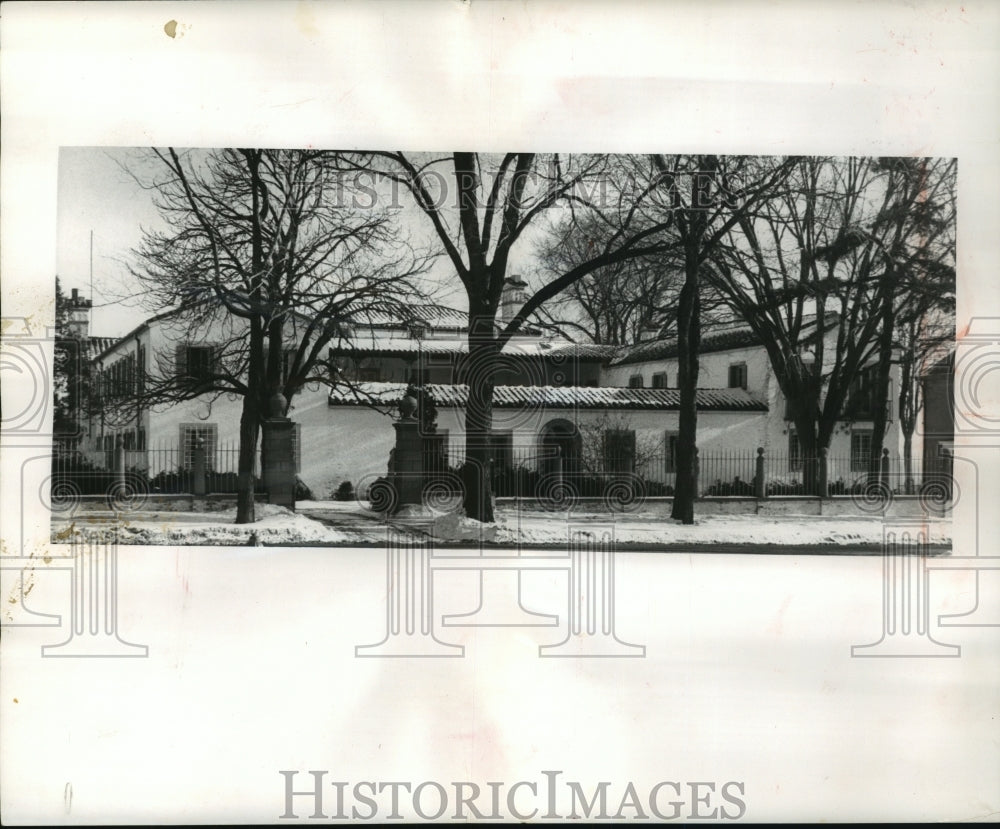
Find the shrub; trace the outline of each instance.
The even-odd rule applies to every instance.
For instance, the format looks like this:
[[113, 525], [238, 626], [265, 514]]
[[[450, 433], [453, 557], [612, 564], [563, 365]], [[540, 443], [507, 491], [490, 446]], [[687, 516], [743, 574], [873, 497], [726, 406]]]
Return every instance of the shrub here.
[[333, 494], [333, 499], [337, 501], [350, 501], [355, 499], [355, 494], [352, 482], [348, 480], [344, 480], [337, 487]]
[[718, 480], [705, 491], [708, 496], [729, 496], [752, 497], [754, 494], [754, 486], [752, 482], [743, 481], [736, 477], [733, 482], [725, 482]]
[[296, 479], [294, 489], [294, 497], [296, 501], [305, 500], [314, 500], [313, 494], [310, 488], [296, 475]]

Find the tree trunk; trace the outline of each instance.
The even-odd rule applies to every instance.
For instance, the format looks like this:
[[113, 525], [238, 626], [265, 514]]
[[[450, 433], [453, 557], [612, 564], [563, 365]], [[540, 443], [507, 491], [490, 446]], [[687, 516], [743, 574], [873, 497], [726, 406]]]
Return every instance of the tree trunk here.
[[815, 495], [819, 494], [820, 467], [819, 462], [821, 448], [827, 447], [821, 446], [814, 429], [814, 423], [804, 416], [796, 421], [796, 429], [799, 445], [802, 468], [803, 494], [808, 495]]
[[260, 415], [259, 404], [254, 395], [248, 394], [243, 397], [242, 411], [240, 420], [237, 495], [237, 509], [236, 524], [254, 523], [255, 519], [254, 480], [254, 466], [257, 450], [260, 427]]
[[887, 425], [888, 401], [889, 394], [893, 336], [894, 332], [895, 318], [893, 311], [894, 291], [890, 288], [882, 298], [881, 321], [881, 328], [878, 347], [879, 353], [876, 376], [876, 386], [873, 396], [874, 411], [871, 447], [870, 471], [875, 478], [881, 474], [882, 451]]
[[912, 431], [906, 431], [904, 435], [903, 453], [904, 469], [905, 491], [907, 495], [912, 495], [914, 491], [914, 484], [912, 470]]
[[[919, 404], [917, 399], [918, 391], [913, 379], [913, 357], [907, 356], [901, 363], [900, 387], [898, 394], [898, 414], [901, 432], [903, 436], [903, 454], [905, 490], [906, 494], [913, 494], [915, 488], [913, 479], [912, 456], [912, 440], [916, 422], [916, 414]], [[911, 322], [909, 342], [913, 343], [915, 336]]]
[[[264, 329], [260, 317], [254, 316], [250, 321], [248, 374], [240, 422], [240, 439], [238, 465], [236, 524], [254, 523], [255, 519], [254, 488], [254, 466], [262, 417], [267, 412], [263, 407], [264, 366], [263, 361]], [[260, 208], [260, 192], [262, 188], [259, 175], [260, 151], [244, 151], [250, 175], [253, 211], [252, 224], [252, 248], [251, 255], [253, 271], [257, 275], [263, 271], [264, 261]], [[252, 299], [259, 302], [261, 298], [261, 287], [259, 280], [251, 292]]]
[[497, 353], [497, 345], [493, 332], [493, 318], [478, 314], [470, 320], [469, 347], [469, 361], [463, 378], [468, 390], [465, 427], [466, 437], [466, 453], [462, 476], [465, 514], [470, 518], [487, 523], [494, 523], [491, 475], [489, 465], [491, 453], [489, 440], [492, 423], [492, 403]]
[[697, 271], [698, 267], [697, 257], [688, 252], [685, 283], [680, 296], [678, 314], [678, 352], [680, 400], [679, 425], [677, 444], [675, 489], [672, 505], [671, 517], [685, 524], [694, 524], [694, 501], [698, 494], [695, 473], [695, 457], [697, 430], [696, 392], [699, 372], [698, 355], [700, 332]]

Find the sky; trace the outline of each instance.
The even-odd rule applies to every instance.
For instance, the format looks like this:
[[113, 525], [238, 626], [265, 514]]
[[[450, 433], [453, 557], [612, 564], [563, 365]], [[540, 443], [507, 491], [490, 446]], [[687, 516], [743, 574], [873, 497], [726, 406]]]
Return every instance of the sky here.
[[[57, 271], [64, 294], [69, 295], [74, 287], [84, 296], [92, 296], [93, 306], [90, 333], [97, 336], [122, 336], [161, 309], [145, 309], [135, 297], [136, 285], [128, 270], [128, 263], [134, 261], [133, 251], [141, 245], [144, 231], [161, 229], [165, 226], [153, 203], [153, 193], [142, 188], [128, 172], [150, 175], [158, 163], [147, 148], [107, 147], [63, 147], [59, 156], [57, 251]], [[467, 308], [464, 295], [448, 259], [442, 257], [427, 276], [441, 288], [441, 301], [461, 309]], [[508, 274], [529, 273], [534, 264], [532, 251], [539, 236], [526, 233], [514, 248]], [[410, 206], [413, 215], [407, 218], [414, 233], [430, 233], [430, 224]], [[93, 291], [91, 287], [91, 232], [93, 236]], [[407, 211], [408, 197], [405, 191], [399, 198]]]
[[131, 251], [141, 244], [143, 230], [161, 227], [162, 223], [153, 205], [151, 194], [141, 189], [121, 166], [125, 165], [140, 172], [146, 168], [142, 159], [145, 150], [122, 148], [62, 148], [60, 152], [57, 212], [57, 271], [63, 292], [68, 296], [74, 287], [84, 296], [91, 296], [91, 232], [93, 236], [93, 307], [91, 333], [100, 336], [122, 336], [150, 315], [133, 303], [125, 304], [120, 299], [135, 290], [125, 265], [131, 258]]

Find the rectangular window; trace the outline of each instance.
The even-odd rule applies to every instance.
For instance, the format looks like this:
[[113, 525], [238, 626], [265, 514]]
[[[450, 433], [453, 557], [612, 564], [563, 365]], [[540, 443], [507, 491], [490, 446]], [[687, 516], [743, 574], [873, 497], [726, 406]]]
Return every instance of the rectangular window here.
[[729, 365], [728, 388], [736, 388], [747, 389], [748, 381], [747, 368], [746, 363], [737, 363]]
[[634, 375], [629, 377], [628, 384], [629, 388], [643, 388], [643, 377], [640, 373], [639, 375]]
[[802, 458], [801, 445], [796, 431], [790, 430], [788, 434], [788, 445], [789, 471], [800, 471], [802, 468]]
[[217, 424], [181, 424], [180, 429], [181, 464], [184, 470], [192, 470], [195, 450], [198, 446], [199, 438], [203, 443], [206, 461], [206, 471], [214, 471], [217, 442]]
[[210, 345], [193, 345], [185, 344], [177, 346], [176, 352], [177, 375], [195, 381], [208, 381], [216, 371], [217, 355], [215, 346]]
[[379, 367], [362, 367], [358, 369], [358, 380], [362, 382], [379, 382], [381, 379], [381, 375]]
[[677, 449], [678, 433], [669, 431], [665, 433], [664, 443], [665, 459], [665, 473], [675, 473], [677, 469]]
[[872, 445], [872, 431], [851, 431], [851, 467], [852, 471], [864, 471], [868, 469], [871, 463]]
[[867, 420], [873, 418], [876, 408], [876, 394], [877, 366], [872, 366], [862, 368], [849, 387], [847, 413], [850, 419], [858, 419]]
[[668, 387], [668, 376], [666, 372], [658, 372], [653, 374], [652, 379], [652, 387], [655, 388], [663, 389]]
[[634, 430], [622, 429], [605, 430], [604, 437], [603, 455], [605, 471], [612, 473], [633, 473], [635, 468], [635, 458], [636, 438]]

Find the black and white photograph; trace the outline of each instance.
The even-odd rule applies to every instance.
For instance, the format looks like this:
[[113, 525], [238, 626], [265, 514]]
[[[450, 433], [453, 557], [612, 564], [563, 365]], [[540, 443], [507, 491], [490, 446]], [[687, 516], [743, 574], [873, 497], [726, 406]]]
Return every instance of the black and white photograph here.
[[[801, 4], [630, 4], [632, 20], [601, 4], [429, 1], [410, 4], [22, 4], [5, 7], [2, 534], [0, 809], [11, 824], [509, 821], [992, 821], [1000, 808], [996, 714], [1000, 589], [994, 498], [1000, 482], [1000, 305], [996, 287], [998, 10], [886, 2], [808, 15]], [[70, 38], [74, 25], [117, 48], [45, 49], [52, 65], [43, 73], [32, 45], [43, 29]]]
[[[879, 548], [885, 512], [928, 516], [929, 542], [947, 544], [951, 469], [950, 380], [954, 357], [956, 159], [796, 157], [360, 152], [301, 150], [95, 150], [64, 150], [68, 263], [86, 262], [80, 286], [57, 283], [53, 539], [60, 539], [79, 522], [119, 524], [119, 544], [350, 544], [378, 539], [387, 522], [427, 519], [438, 542], [473, 537], [502, 546], [563, 543], [558, 526], [578, 514], [617, 524], [617, 542], [653, 548], [711, 543], [812, 545]], [[123, 224], [116, 201], [150, 222], [135, 225], [135, 247], [96, 255], [112, 273], [95, 277], [86, 224]], [[95, 315], [118, 329], [91, 330]]]

